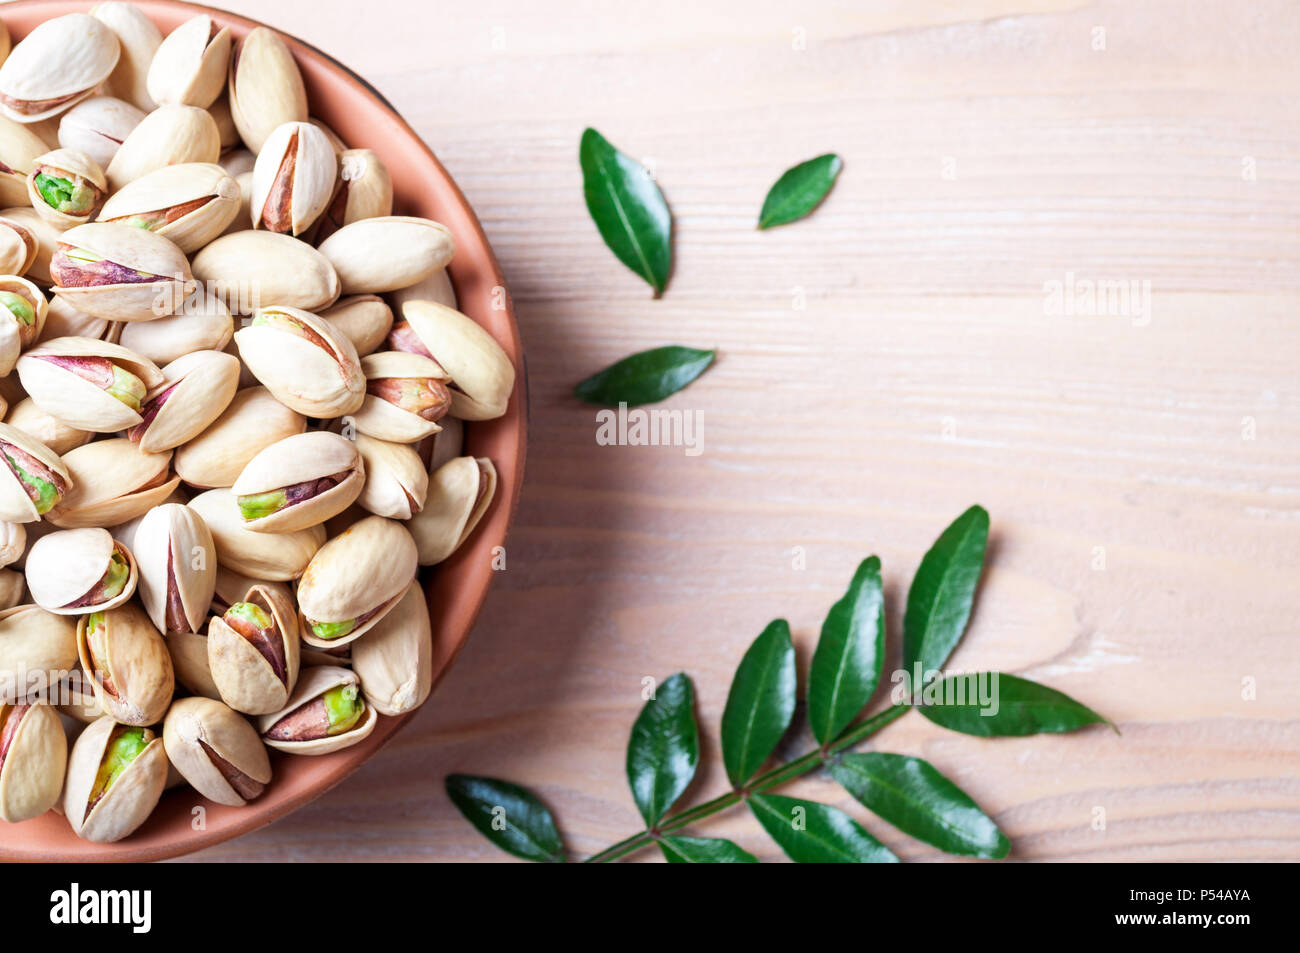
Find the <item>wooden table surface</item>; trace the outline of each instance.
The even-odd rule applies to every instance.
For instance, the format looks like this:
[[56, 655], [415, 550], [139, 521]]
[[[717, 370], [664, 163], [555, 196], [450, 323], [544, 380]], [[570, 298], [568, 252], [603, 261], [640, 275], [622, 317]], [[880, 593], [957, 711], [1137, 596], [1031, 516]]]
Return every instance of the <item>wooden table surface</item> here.
[[[1123, 730], [988, 741], [948, 733], [911, 714], [877, 736], [878, 748], [924, 756], [974, 796], [1011, 837], [1018, 860], [1300, 859], [1300, 196], [1300, 15], [1293, 0], [1229, 3], [1036, 0], [850, 3], [668, 0], [641, 5], [484, 0], [455, 8], [412, 0], [219, 2], [307, 38], [373, 81], [431, 144], [476, 207], [505, 270], [525, 339], [532, 410], [527, 481], [501, 573], [465, 652], [429, 703], [392, 744], [337, 789], [265, 830], [195, 856], [199, 860], [499, 860], [505, 857], [465, 824], [442, 791], [447, 772], [492, 774], [532, 786], [551, 806], [574, 853], [586, 855], [640, 828], [624, 777], [624, 749], [645, 676], [692, 675], [705, 744], [694, 801], [724, 790], [716, 729], [734, 665], [769, 619], [789, 618], [804, 669], [823, 616], [865, 554], [883, 557], [894, 644], [911, 571], [943, 526], [974, 501], [993, 514], [989, 570], [955, 668], [998, 668], [1051, 684], [1115, 719]], [[627, 353], [669, 342], [721, 348], [718, 366], [665, 405], [701, 414], [704, 450], [597, 446], [595, 413], [569, 396], [574, 382]], [[653, 167], [676, 218], [675, 272], [661, 301], [605, 249], [583, 205], [576, 146], [587, 124]], [[829, 201], [807, 221], [763, 234], [752, 227], [766, 187], [790, 164], [833, 149], [846, 167]], [[941, 856], [870, 817], [823, 777], [788, 789], [846, 808], [908, 861]], [[1052, 282], [1138, 282], [1122, 314], [1079, 300], [1072, 315], [1051, 307]], [[766, 861], [780, 856], [750, 816], [737, 810], [701, 824], [696, 833], [731, 837]]]

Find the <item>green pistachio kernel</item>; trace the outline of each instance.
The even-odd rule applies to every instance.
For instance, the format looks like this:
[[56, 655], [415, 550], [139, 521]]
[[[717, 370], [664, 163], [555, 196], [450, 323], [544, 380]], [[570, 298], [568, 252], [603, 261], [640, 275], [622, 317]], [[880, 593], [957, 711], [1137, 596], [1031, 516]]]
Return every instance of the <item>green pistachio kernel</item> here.
[[76, 190], [74, 183], [69, 179], [50, 175], [44, 172], [36, 174], [35, 183], [38, 191], [47, 205], [59, 211], [63, 205], [71, 200]]
[[341, 622], [312, 622], [310, 626], [312, 633], [323, 640], [331, 640], [343, 637], [350, 633], [356, 626], [356, 620], [349, 620]]
[[67, 249], [64, 253], [67, 258], [78, 261], [91, 262], [97, 262], [105, 260], [101, 257], [83, 248], [76, 247]]
[[115, 549], [110, 560], [110, 564], [104, 579], [104, 587], [103, 596], [104, 600], [113, 599], [123, 591], [128, 580], [130, 571], [129, 566], [120, 551]]
[[347, 731], [355, 726], [365, 711], [364, 701], [359, 697], [358, 686], [354, 684], [337, 686], [323, 694], [323, 699], [328, 721], [328, 735], [336, 735]]
[[89, 634], [93, 634], [105, 624], [105, 613], [101, 612], [93, 612], [87, 618], [87, 629]]
[[244, 520], [252, 520], [261, 518], [271, 515], [287, 505], [287, 496], [284, 490], [275, 490], [263, 493], [242, 495], [237, 498], [239, 509]]
[[246, 622], [259, 629], [269, 629], [273, 624], [273, 620], [269, 613], [256, 604], [245, 602], [240, 602], [231, 606], [225, 614], [227, 618]]
[[135, 411], [139, 411], [146, 393], [145, 385], [138, 377], [116, 365], [113, 365], [113, 382], [107, 389], [108, 393]]
[[147, 729], [136, 727], [126, 727], [111, 739], [100, 765], [90, 797], [90, 803], [93, 804], [100, 799], [133, 761], [145, 750], [152, 738], [146, 737]]
[[58, 501], [58, 492], [53, 483], [29, 473], [16, 461], [14, 457], [7, 453], [3, 454], [9, 465], [24, 485], [35, 490], [36, 494], [34, 501], [38, 514], [42, 515], [49, 511]]
[[0, 303], [11, 312], [20, 325], [33, 326], [36, 318], [35, 311], [31, 303], [24, 296], [8, 291], [0, 291]]

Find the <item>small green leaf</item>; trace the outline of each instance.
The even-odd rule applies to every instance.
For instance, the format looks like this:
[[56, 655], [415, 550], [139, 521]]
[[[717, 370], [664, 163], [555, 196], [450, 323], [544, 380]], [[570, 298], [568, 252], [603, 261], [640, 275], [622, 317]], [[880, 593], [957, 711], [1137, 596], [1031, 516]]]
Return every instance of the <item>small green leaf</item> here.
[[629, 406], [658, 402], [684, 388], [702, 374], [715, 359], [716, 351], [679, 346], [664, 346], [630, 355], [579, 383], [575, 389], [576, 396], [589, 403], [613, 406], [625, 403]]
[[783, 618], [773, 621], [751, 645], [742, 660], [733, 679], [721, 721], [721, 739], [724, 764], [732, 784], [738, 788], [749, 780], [765, 762], [790, 724], [796, 702], [795, 656], [788, 624]]
[[764, 229], [793, 222], [810, 214], [825, 197], [832, 187], [843, 165], [842, 160], [833, 153], [819, 156], [801, 163], [789, 169], [776, 181], [767, 194], [760, 213], [758, 227]]
[[906, 833], [947, 853], [985, 858], [1002, 858], [1009, 852], [1010, 842], [969, 796], [930, 764], [922, 759], [884, 752], [871, 752], [860, 754], [847, 753], [829, 766], [830, 773], [852, 796], [880, 817]]
[[803, 863], [859, 863], [898, 862], [898, 858], [852, 818], [837, 808], [809, 801], [771, 794], [754, 794], [748, 800], [752, 812], [769, 834], [792, 860]]
[[551, 814], [533, 794], [518, 785], [496, 779], [461, 775], [451, 775], [446, 778], [445, 785], [449, 797], [471, 824], [500, 849], [526, 860], [560, 862], [565, 861], [563, 844]]
[[947, 528], [923, 558], [910, 587], [904, 618], [904, 668], [910, 674], [918, 661], [926, 671], [941, 669], [963, 634], [970, 616], [975, 592], [982, 571], [989, 526], [989, 515], [983, 507], [976, 505], [969, 508]]
[[641, 165], [617, 150], [594, 129], [587, 128], [582, 135], [579, 156], [587, 207], [605, 243], [624, 264], [654, 287], [656, 298], [665, 289], [671, 265], [671, 215], [661, 192], [648, 171]]
[[821, 635], [810, 665], [808, 692], [808, 718], [814, 735], [821, 744], [829, 744], [861, 711], [874, 693], [884, 663], [885, 645], [884, 609], [880, 559], [873, 555], [860, 564], [844, 597], [832, 606], [823, 624]]
[[647, 701], [633, 727], [627, 751], [626, 770], [633, 797], [648, 827], [654, 827], [690, 783], [695, 773], [699, 755], [698, 731], [693, 708], [692, 683], [684, 673], [677, 673], [658, 686], [654, 698]]
[[668, 863], [758, 863], [758, 859], [730, 841], [719, 839], [682, 836], [665, 836], [659, 840], [659, 845]]
[[922, 714], [932, 722], [948, 729], [980, 737], [1022, 736], [1040, 733], [1065, 733], [1093, 724], [1111, 724], [1108, 720], [1065, 694], [1035, 682], [1004, 673], [973, 673], [950, 676], [927, 685], [915, 703]]

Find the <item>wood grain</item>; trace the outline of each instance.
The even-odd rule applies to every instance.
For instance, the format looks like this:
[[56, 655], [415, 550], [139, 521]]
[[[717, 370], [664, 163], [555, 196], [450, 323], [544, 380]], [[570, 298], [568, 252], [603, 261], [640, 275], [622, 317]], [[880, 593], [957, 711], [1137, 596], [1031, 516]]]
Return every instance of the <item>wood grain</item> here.
[[[640, 827], [623, 775], [624, 747], [644, 678], [688, 670], [696, 685], [706, 768], [686, 797], [702, 800], [724, 789], [716, 729], [730, 676], [745, 647], [774, 616], [790, 619], [805, 670], [822, 616], [867, 553], [882, 556], [895, 647], [909, 575], [938, 531], [973, 501], [993, 514], [990, 568], [955, 667], [1010, 670], [1061, 689], [1114, 718], [1124, 732], [988, 741], [952, 735], [911, 714], [877, 737], [880, 747], [925, 756], [976, 798], [1012, 838], [1016, 860], [1300, 859], [1300, 328], [1300, 26], [1293, 3], [1021, 2], [841, 4], [665, 3], [648, 6], [489, 0], [457, 8], [399, 0], [336, 4], [225, 2], [325, 48], [374, 82], [432, 145], [477, 208], [507, 274], [527, 348], [532, 414], [528, 480], [502, 573], [460, 662], [416, 720], [351, 779], [299, 813], [194, 860], [501, 860], [444, 797], [441, 778], [453, 770], [512, 778], [546, 797], [575, 852], [591, 853]], [[703, 452], [596, 445], [594, 412], [569, 396], [575, 381], [631, 351], [667, 343], [720, 347], [719, 365], [666, 405], [703, 415]], [[586, 124], [651, 165], [676, 215], [675, 273], [661, 301], [604, 249], [582, 203], [576, 144]], [[830, 199], [810, 220], [764, 234], [752, 227], [767, 186], [790, 164], [832, 149], [847, 165]], [[1052, 315], [1044, 288], [1079, 280], [1150, 282], [1146, 314]], [[908, 861], [939, 856], [869, 817], [824, 777], [788, 789], [844, 806]], [[738, 810], [700, 825], [771, 861], [780, 854]]]

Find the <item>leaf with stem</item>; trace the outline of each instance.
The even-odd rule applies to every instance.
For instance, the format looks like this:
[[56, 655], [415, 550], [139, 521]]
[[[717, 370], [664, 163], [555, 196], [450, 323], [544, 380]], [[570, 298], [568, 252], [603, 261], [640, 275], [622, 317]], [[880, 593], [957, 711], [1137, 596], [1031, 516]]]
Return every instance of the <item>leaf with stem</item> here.
[[789, 169], [776, 181], [767, 194], [760, 213], [758, 224], [758, 229], [766, 229], [798, 220], [810, 214], [821, 202], [829, 192], [843, 166], [842, 160], [832, 153], [822, 155], [798, 164]]
[[754, 794], [748, 800], [752, 812], [769, 834], [792, 860], [803, 863], [855, 863], [898, 862], [898, 858], [851, 817], [838, 809], [815, 802], [772, 794]]
[[970, 616], [975, 592], [982, 571], [989, 526], [989, 515], [983, 507], [976, 505], [969, 508], [948, 527], [922, 559], [909, 590], [904, 619], [904, 668], [910, 673], [918, 662], [926, 672], [941, 669], [963, 634]]
[[722, 753], [728, 776], [734, 786], [740, 787], [761, 768], [789, 726], [796, 703], [795, 656], [788, 623], [783, 619], [773, 620], [751, 645], [742, 660], [733, 679], [721, 722]]
[[678, 346], [664, 346], [630, 355], [589, 377], [575, 386], [575, 395], [583, 401], [606, 406], [618, 406], [621, 402], [631, 406], [658, 402], [683, 389], [701, 375], [714, 361], [717, 351]]
[[820, 743], [829, 744], [863, 709], [874, 693], [884, 664], [885, 644], [884, 609], [880, 559], [873, 555], [860, 564], [843, 598], [833, 605], [824, 622], [820, 638], [811, 662], [808, 687], [808, 717], [813, 734]]
[[654, 698], [647, 701], [633, 727], [627, 750], [626, 770], [633, 797], [648, 827], [653, 828], [689, 785], [695, 773], [699, 755], [698, 730], [693, 708], [694, 701], [691, 680], [683, 673], [677, 673], [658, 686]]
[[448, 776], [444, 784], [450, 799], [473, 826], [499, 848], [518, 857], [532, 861], [561, 862], [565, 860], [563, 844], [551, 814], [535, 795], [518, 785], [497, 779], [456, 774]]
[[1118, 731], [1107, 719], [1065, 694], [1035, 682], [1005, 673], [970, 673], [950, 676], [926, 686], [917, 706], [924, 717], [943, 727], [969, 735], [984, 737], [1023, 736], [1040, 733], [1065, 733], [1094, 724], [1106, 724]]
[[668, 836], [660, 838], [658, 842], [662, 852], [669, 863], [758, 863], [758, 859], [729, 840], [683, 836]]

